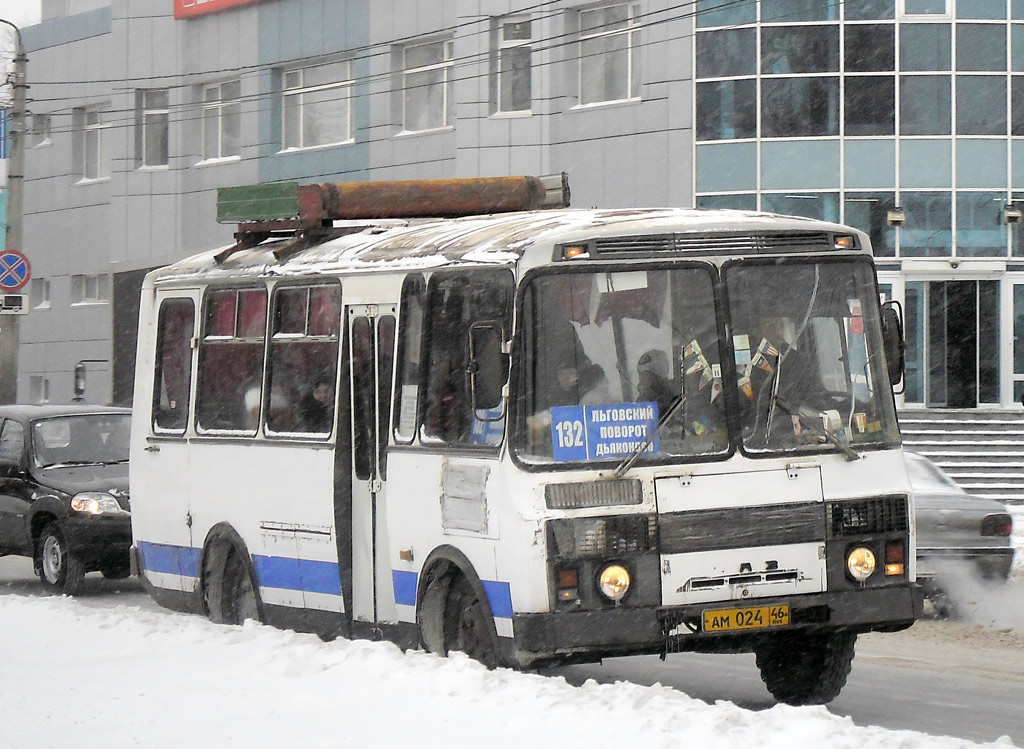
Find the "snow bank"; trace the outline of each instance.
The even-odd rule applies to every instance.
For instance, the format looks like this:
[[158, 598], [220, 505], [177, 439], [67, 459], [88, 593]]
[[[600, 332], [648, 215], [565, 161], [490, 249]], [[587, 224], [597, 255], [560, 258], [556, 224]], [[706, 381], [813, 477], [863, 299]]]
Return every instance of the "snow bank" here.
[[[294, 747], [352, 746], [520, 749], [551, 745], [563, 749], [618, 746], [715, 748], [827, 746], [836, 749], [878, 746], [906, 749], [979, 746], [963, 740], [871, 727], [863, 728], [820, 707], [796, 708], [781, 705], [756, 713], [723, 701], [712, 706], [660, 685], [648, 687], [625, 683], [569, 685], [564, 679], [502, 670], [492, 672], [458, 654], [447, 660], [422, 653], [403, 653], [387, 643], [332, 641], [249, 623], [241, 629], [214, 625], [199, 617], [125, 607], [97, 610], [75, 599], [0, 595], [0, 676], [4, 697], [0, 704], [0, 744], [9, 749], [207, 746]], [[1005, 739], [991, 746], [1011, 746]]]

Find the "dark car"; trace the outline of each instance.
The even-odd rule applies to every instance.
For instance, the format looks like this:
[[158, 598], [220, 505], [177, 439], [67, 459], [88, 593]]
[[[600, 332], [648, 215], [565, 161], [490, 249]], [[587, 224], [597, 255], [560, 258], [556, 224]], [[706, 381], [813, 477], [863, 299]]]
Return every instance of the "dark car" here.
[[996, 500], [968, 494], [934, 463], [923, 455], [905, 451], [906, 465], [915, 496], [917, 539], [918, 578], [940, 613], [952, 613], [953, 604], [949, 595], [955, 590], [969, 590], [977, 586], [979, 580], [1001, 582], [1006, 580], [1012, 568], [1014, 551], [1011, 539], [1013, 522], [1004, 505]]
[[0, 555], [30, 556], [44, 586], [50, 591], [72, 595], [79, 590], [86, 572], [98, 570], [111, 579], [129, 575], [129, 550], [132, 542], [128, 485], [128, 464], [131, 411], [126, 408], [87, 406], [55, 406], [14, 405], [0, 407]]

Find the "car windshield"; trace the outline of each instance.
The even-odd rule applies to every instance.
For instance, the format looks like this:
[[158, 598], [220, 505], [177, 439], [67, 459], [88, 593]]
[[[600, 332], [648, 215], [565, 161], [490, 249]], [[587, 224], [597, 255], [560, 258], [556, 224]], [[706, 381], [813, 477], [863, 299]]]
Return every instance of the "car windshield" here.
[[892, 395], [887, 379], [874, 277], [870, 263], [862, 260], [825, 262], [757, 260], [728, 265], [725, 274], [731, 322], [737, 393], [743, 444], [747, 453], [842, 449], [853, 457], [853, 447], [897, 443], [899, 436]]
[[946, 473], [928, 459], [922, 456], [910, 453], [905, 453], [905, 460], [909, 478], [914, 491], [921, 493], [954, 493], [961, 494], [966, 493]]
[[524, 461], [541, 464], [624, 460], [637, 450], [642, 460], [665, 460], [680, 456], [703, 456], [727, 452], [729, 443], [723, 402], [720, 339], [716, 318], [712, 275], [710, 265], [663, 270], [612, 272], [585, 270], [535, 276], [524, 292], [523, 336], [525, 359], [519, 382], [518, 455]]
[[129, 456], [130, 414], [93, 413], [53, 417], [33, 421], [31, 430], [32, 450], [36, 464], [43, 468], [64, 465], [117, 463], [126, 462]]

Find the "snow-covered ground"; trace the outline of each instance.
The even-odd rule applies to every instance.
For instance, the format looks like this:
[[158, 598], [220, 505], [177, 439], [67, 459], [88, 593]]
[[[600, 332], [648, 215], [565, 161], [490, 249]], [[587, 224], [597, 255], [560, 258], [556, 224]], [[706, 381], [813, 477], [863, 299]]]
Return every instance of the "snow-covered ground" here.
[[[711, 705], [666, 687], [624, 683], [571, 685], [562, 678], [500, 670], [491, 672], [458, 654], [447, 660], [418, 652], [403, 653], [387, 643], [330, 641], [250, 623], [240, 629], [214, 625], [201, 618], [132, 605], [98, 608], [85, 600], [30, 595], [0, 592], [0, 746], [9, 749], [209, 746], [274, 747], [372, 746], [458, 749], [486, 745], [489, 749], [555, 746], [563, 749], [619, 746], [715, 748], [825, 746], [835, 749], [873, 746], [905, 749], [978, 746], [967, 741], [861, 726], [822, 707], [795, 708], [782, 705], [755, 712], [724, 701]], [[1015, 507], [1015, 543], [1018, 549], [1013, 588], [1024, 579], [1024, 507]], [[992, 624], [1024, 632], [1024, 604], [1018, 602], [1018, 618]], [[1005, 738], [995, 745], [1011, 746]]]

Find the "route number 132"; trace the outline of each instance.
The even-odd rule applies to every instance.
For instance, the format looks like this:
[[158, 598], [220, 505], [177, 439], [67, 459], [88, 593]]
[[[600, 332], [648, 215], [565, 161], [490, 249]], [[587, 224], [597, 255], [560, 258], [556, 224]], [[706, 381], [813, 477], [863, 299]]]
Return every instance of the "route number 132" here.
[[576, 420], [564, 420], [555, 425], [559, 447], [563, 448], [584, 447], [584, 425], [582, 421]]

